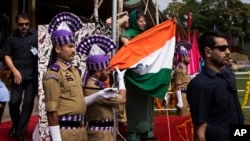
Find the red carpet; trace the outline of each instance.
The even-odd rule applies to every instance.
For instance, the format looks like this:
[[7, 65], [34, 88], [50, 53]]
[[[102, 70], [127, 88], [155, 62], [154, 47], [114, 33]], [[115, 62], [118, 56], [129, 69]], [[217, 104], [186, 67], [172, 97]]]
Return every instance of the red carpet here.
[[[9, 131], [12, 125], [11, 121], [8, 121], [0, 123], [0, 140], [3, 141], [15, 141], [15, 138], [11, 138], [11, 140], [8, 136]], [[28, 140], [28, 141], [32, 141], [32, 134], [35, 127], [38, 122], [38, 117], [39, 119], [38, 115], [34, 115], [36, 116], [32, 116], [29, 123], [27, 131], [26, 136]]]
[[[171, 141], [192, 141], [192, 127], [191, 120], [189, 116], [182, 116], [184, 117], [178, 116], [168, 116], [170, 117], [164, 116], [156, 116], [155, 119], [155, 137], [156, 135], [159, 139], [159, 141], [169, 141], [171, 138]], [[12, 122], [8, 121], [0, 124], [0, 140], [3, 141], [16, 141], [13, 139], [9, 139], [8, 134], [9, 130], [11, 127], [11, 123]], [[32, 140], [32, 134], [35, 127], [38, 122], [38, 116], [32, 116], [29, 123], [28, 128], [28, 130], [26, 136], [28, 139], [30, 141]], [[168, 127], [168, 120], [169, 118], [170, 127], [169, 129]], [[169, 130], [171, 135], [169, 138]]]
[[[154, 133], [159, 139], [159, 141], [193, 141], [192, 134], [193, 136], [192, 124], [190, 116], [156, 116], [155, 119], [155, 126]], [[169, 118], [169, 122], [168, 121]], [[168, 124], [169, 123], [169, 127]]]

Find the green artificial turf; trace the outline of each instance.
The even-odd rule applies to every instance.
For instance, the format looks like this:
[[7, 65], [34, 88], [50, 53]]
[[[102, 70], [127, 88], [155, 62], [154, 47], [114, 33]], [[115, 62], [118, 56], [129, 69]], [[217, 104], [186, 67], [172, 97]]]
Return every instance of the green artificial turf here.
[[[250, 78], [248, 74], [237, 74], [236, 77], [238, 93], [238, 97], [241, 104], [242, 104], [243, 101], [246, 93], [247, 84], [248, 80], [250, 84]], [[250, 93], [247, 100], [246, 107], [246, 108], [243, 109], [243, 112], [245, 119], [246, 124], [250, 124], [250, 108], [248, 108], [247, 107], [248, 106], [250, 107]], [[242, 90], [244, 91], [241, 91]]]

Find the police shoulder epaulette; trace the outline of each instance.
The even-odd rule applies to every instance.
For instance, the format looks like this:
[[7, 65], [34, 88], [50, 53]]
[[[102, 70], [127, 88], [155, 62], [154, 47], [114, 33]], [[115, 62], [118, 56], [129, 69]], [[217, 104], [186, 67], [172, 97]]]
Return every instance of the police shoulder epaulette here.
[[58, 75], [54, 74], [49, 74], [45, 76], [45, 79], [48, 80], [52, 78], [52, 79], [59, 80], [59, 79]]
[[55, 63], [50, 67], [50, 71], [51, 70], [58, 72], [60, 68], [61, 67], [57, 64]]

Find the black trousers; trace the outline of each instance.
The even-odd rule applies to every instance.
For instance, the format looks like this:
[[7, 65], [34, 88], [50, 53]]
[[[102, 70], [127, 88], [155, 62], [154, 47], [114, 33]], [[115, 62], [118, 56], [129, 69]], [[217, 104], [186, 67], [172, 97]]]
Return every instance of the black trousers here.
[[[38, 84], [38, 80], [36, 79], [31, 79], [29, 80], [22, 80], [22, 83], [20, 84], [16, 84], [12, 79], [11, 84], [11, 94], [9, 104], [9, 110], [11, 119], [13, 123], [13, 125], [11, 125], [17, 129], [17, 135], [25, 135], [26, 131], [29, 121], [34, 105], [34, 101], [36, 94], [37, 96]], [[20, 108], [22, 102], [22, 106], [20, 110]]]

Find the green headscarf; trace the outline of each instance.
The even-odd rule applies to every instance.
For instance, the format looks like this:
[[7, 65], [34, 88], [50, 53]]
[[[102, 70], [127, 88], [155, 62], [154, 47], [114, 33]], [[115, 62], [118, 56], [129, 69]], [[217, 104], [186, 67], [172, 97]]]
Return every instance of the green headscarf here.
[[136, 16], [137, 18], [137, 13], [139, 10], [140, 9], [135, 9], [137, 10], [134, 10], [130, 13], [129, 18], [129, 29], [128, 29], [124, 32], [123, 36], [129, 39], [131, 39], [135, 37], [139, 34], [143, 32], [138, 26]]

